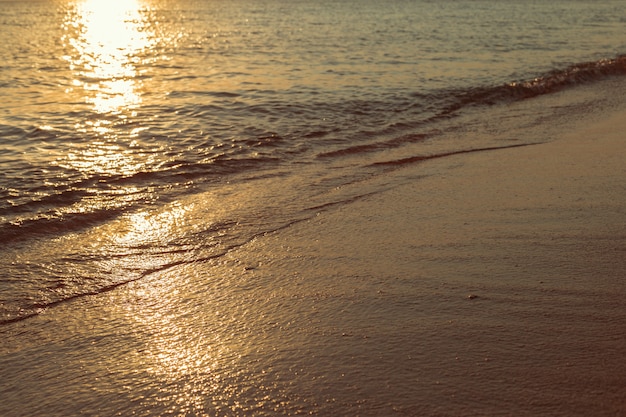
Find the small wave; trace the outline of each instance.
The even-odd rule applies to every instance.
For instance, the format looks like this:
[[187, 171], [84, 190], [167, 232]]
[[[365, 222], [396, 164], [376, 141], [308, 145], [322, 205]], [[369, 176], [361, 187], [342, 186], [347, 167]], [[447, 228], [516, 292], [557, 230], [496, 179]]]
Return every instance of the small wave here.
[[27, 132], [23, 129], [17, 126], [10, 125], [0, 124], [0, 134], [2, 134], [3, 140], [4, 142], [6, 139], [6, 137], [20, 137], [24, 135], [26, 135]]
[[[127, 185], [131, 184], [146, 187], [158, 187], [163, 188], [180, 186], [181, 178], [184, 183], [191, 180], [207, 178], [207, 180], [224, 175], [241, 173], [248, 170], [262, 168], [266, 166], [273, 166], [281, 161], [280, 157], [264, 156], [239, 156], [223, 154], [218, 154], [197, 162], [189, 162], [181, 159], [168, 161], [160, 170], [142, 171], [126, 176], [109, 179], [108, 184], [112, 186]], [[247, 146], [254, 147], [272, 146], [271, 140], [258, 139]]]
[[70, 189], [58, 193], [43, 197], [39, 199], [26, 201], [20, 204], [12, 205], [9, 207], [0, 208], [0, 214], [6, 213], [15, 214], [31, 212], [39, 210], [42, 208], [55, 208], [61, 206], [67, 206], [78, 202], [88, 194], [86, 190]]
[[331, 158], [333, 157], [344, 156], [374, 152], [381, 150], [390, 149], [411, 143], [420, 142], [432, 136], [432, 133], [425, 133], [421, 134], [410, 134], [394, 138], [390, 140], [365, 144], [353, 146], [341, 149], [321, 153], [316, 156], [319, 158]]
[[245, 145], [251, 148], [257, 148], [261, 147], [276, 148], [285, 142], [285, 139], [279, 135], [275, 133], [269, 133], [271, 134], [262, 135], [255, 138], [247, 139], [244, 142]]
[[[220, 91], [214, 91], [192, 90], [187, 90], [183, 91], [171, 91], [168, 95], [172, 98], [176, 97], [177, 98], [190, 96], [199, 97], [228, 98], [237, 98], [241, 96], [240, 94], [234, 92]], [[171, 81], [177, 81], [187, 79], [194, 79], [197, 77], [191, 76], [179, 76], [168, 79]]]
[[56, 210], [49, 212], [40, 214], [33, 218], [29, 218], [0, 225], [0, 234], [3, 238], [3, 243], [9, 243], [26, 240], [34, 237], [56, 235], [81, 230], [87, 227], [102, 223], [118, 216], [124, 212], [124, 207], [119, 207], [115, 209], [108, 208], [100, 210], [96, 210], [92, 212], [60, 213]]
[[43, 140], [50, 139], [54, 139], [58, 137], [57, 133], [51, 129], [46, 128], [41, 126], [37, 126], [24, 133], [23, 139], [38, 139]]
[[443, 110], [442, 114], [449, 114], [468, 106], [477, 105], [490, 105], [502, 102], [522, 100], [556, 92], [568, 87], [572, 87], [604, 79], [611, 76], [619, 76], [626, 75], [626, 55], [622, 55], [615, 58], [575, 64], [563, 69], [557, 69], [535, 78], [528, 80], [511, 82], [507, 84], [491, 87], [480, 87], [450, 92], [453, 101]]
[[325, 130], [314, 130], [310, 132], [308, 132], [303, 135], [302, 136], [307, 139], [313, 139], [322, 138], [330, 134], [332, 132]]
[[[568, 87], [572, 87], [596, 81], [600, 81], [608, 77], [626, 75], [626, 55], [614, 58], [576, 64], [563, 69], [554, 70], [530, 80], [512, 82], [496, 86], [472, 87], [461, 89], [447, 89], [431, 92], [427, 94], [414, 93], [410, 94], [416, 101], [403, 107], [403, 118], [409, 122], [397, 123], [394, 129], [375, 130], [374, 141], [362, 142], [341, 148], [318, 153], [317, 158], [334, 158], [365, 154], [397, 148], [404, 145], [425, 140], [439, 132], [434, 129], [437, 123], [453, 118], [461, 111], [470, 107], [494, 105], [522, 100], [556, 92]], [[398, 161], [391, 161], [387, 164], [398, 164], [431, 157], [416, 157]], [[431, 131], [427, 133], [400, 133], [414, 131], [418, 129], [429, 128], [430, 125]], [[386, 139], [391, 134], [401, 134], [391, 139]], [[389, 107], [377, 106], [378, 110]], [[358, 132], [363, 136], [363, 132]]]
[[[258, 138], [254, 143], [248, 144], [249, 148], [269, 147], [268, 156], [230, 155], [220, 154], [203, 161], [194, 162], [174, 161], [164, 166], [159, 170], [137, 172], [130, 175], [98, 175], [69, 184], [67, 189], [36, 199], [27, 199], [19, 204], [15, 204], [0, 208], [0, 215], [7, 216], [0, 225], [0, 234], [5, 242], [23, 241], [32, 238], [57, 235], [81, 230], [110, 220], [142, 204], [150, 204], [157, 198], [165, 198], [172, 193], [178, 195], [193, 191], [193, 184], [221, 179], [225, 175], [234, 175], [250, 172], [259, 172], [269, 166], [275, 166], [281, 162], [282, 158], [272, 156], [271, 148], [278, 145], [282, 138], [274, 137]], [[10, 195], [9, 191], [5, 189], [4, 194]]]

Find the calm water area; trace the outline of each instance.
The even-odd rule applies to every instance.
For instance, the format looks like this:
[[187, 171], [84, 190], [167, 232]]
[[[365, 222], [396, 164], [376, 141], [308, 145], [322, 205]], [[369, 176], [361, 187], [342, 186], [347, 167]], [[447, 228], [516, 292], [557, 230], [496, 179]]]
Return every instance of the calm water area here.
[[[562, 128], [621, 99], [595, 87], [609, 81], [623, 84], [626, 73], [626, 7], [623, 1], [395, 0], [388, 1], [184, 0], [0, 0], [0, 339], [0, 372], [8, 375], [0, 385], [0, 415], [49, 415], [281, 415], [334, 410], [311, 401], [316, 383], [296, 387], [299, 397], [289, 397], [289, 381], [265, 379], [268, 350], [245, 362], [258, 369], [240, 367], [234, 335], [258, 324], [253, 310], [245, 310], [247, 322], [234, 314], [255, 298], [255, 290], [217, 267], [233, 251], [265, 235], [394, 186], [390, 172], [402, 166], [448, 155], [548, 141]], [[176, 324], [167, 313], [155, 313], [169, 333], [158, 348], [137, 348], [137, 343], [159, 344], [151, 323], [139, 323], [128, 344], [106, 344], [107, 334], [83, 328], [81, 341], [61, 346], [45, 343], [55, 331], [40, 322], [53, 310], [71, 310], [85, 321], [111, 320], [107, 332], [124, 332], [121, 318], [151, 296], [129, 296], [124, 305], [107, 305], [111, 293], [159, 283], [158, 276], [175, 272], [180, 281], [167, 286], [166, 299], [189, 314], [199, 314], [194, 303], [198, 293], [220, 298], [222, 322], [181, 315]], [[29, 353], [56, 358], [55, 372], [39, 379], [36, 367], [28, 364]], [[573, 89], [586, 89], [574, 103], [540, 106], [537, 102]], [[66, 366], [90, 380], [70, 395], [63, 389]], [[128, 363], [124, 372], [98, 365], [113, 356]], [[214, 265], [215, 272], [204, 276], [193, 271], [197, 265]], [[25, 374], [37, 386], [21, 387], [15, 381]], [[95, 299], [100, 308], [83, 312], [82, 303]], [[220, 352], [195, 351], [194, 346], [215, 346]], [[20, 392], [29, 400], [24, 412]], [[352, 415], [335, 408], [332, 415]], [[289, 356], [270, 360], [290, 362]], [[249, 273], [256, 266], [241, 265]], [[375, 407], [364, 414], [377, 415]]]

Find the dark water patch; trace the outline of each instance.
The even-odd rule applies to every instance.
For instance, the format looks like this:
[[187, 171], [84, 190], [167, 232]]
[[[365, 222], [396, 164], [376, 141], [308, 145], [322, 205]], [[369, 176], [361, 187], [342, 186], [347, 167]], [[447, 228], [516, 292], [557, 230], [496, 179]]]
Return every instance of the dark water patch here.
[[80, 189], [70, 189], [34, 200], [29, 200], [19, 204], [12, 204], [8, 207], [0, 207], [0, 214], [14, 214], [27, 213], [41, 210], [43, 208], [58, 209], [58, 208], [74, 204], [82, 200], [85, 196], [89, 194], [88, 190]]
[[0, 133], [2, 142], [6, 141], [9, 137], [21, 137], [27, 134], [26, 130], [17, 126], [13, 125], [0, 124]]
[[34, 217], [16, 220], [6, 223], [0, 224], [0, 234], [5, 244], [13, 243], [35, 238], [51, 238], [72, 232], [78, 231], [113, 219], [124, 213], [126, 207], [118, 207], [114, 208], [109, 207], [89, 212], [62, 213], [58, 210], [51, 210], [39, 213]]
[[[159, 170], [144, 170], [128, 175], [95, 175], [65, 184], [58, 184], [54, 186], [38, 186], [36, 190], [30, 189], [28, 194], [38, 197], [30, 197], [22, 191], [19, 196], [12, 196], [16, 192], [6, 188], [3, 193], [12, 197], [0, 209], [0, 214], [6, 217], [0, 225], [0, 234], [7, 243], [27, 240], [33, 238], [50, 238], [68, 233], [82, 230], [114, 219], [124, 213], [139, 207], [152, 204], [157, 200], [166, 201], [175, 196], [185, 195], [195, 190], [194, 184], [219, 184], [225, 176], [234, 180], [237, 175], [252, 172], [258, 175], [269, 167], [274, 167], [282, 163], [283, 159], [271, 156], [247, 156], [247, 152], [242, 152], [241, 156], [221, 154], [204, 161], [195, 162], [171, 161]], [[275, 136], [256, 139], [255, 144], [248, 144], [250, 148], [273, 149], [282, 139]], [[43, 193], [48, 195], [38, 196]]]
[[324, 130], [314, 130], [314, 131], [303, 134], [303, 138], [308, 139], [312, 139], [321, 138], [326, 136], [333, 132], [325, 130]]

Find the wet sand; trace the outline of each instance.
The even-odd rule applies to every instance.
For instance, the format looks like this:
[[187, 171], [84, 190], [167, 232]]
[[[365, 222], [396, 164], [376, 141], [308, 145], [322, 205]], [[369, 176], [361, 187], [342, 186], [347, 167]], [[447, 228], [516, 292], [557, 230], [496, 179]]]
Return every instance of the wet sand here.
[[263, 236], [214, 260], [179, 265], [97, 296], [81, 298], [52, 308], [33, 318], [5, 326], [0, 347], [0, 415], [284, 415], [311, 414], [325, 416], [621, 416], [626, 414], [626, 155], [626, 113], [604, 116], [547, 144], [450, 156], [396, 169], [382, 179], [392, 184], [386, 192], [364, 196], [349, 204], [323, 209], [316, 217]]
[[550, 143], [452, 157], [431, 163], [439, 167], [432, 176], [420, 177], [426, 167], [408, 167], [393, 174], [408, 180], [406, 185], [364, 199], [249, 245], [244, 252], [236, 255], [238, 262], [262, 265], [255, 269], [255, 282], [274, 286], [284, 276], [280, 307], [290, 312], [290, 320], [278, 311], [270, 311], [286, 329], [299, 328], [283, 335], [290, 344], [299, 339], [300, 356], [295, 365], [314, 387], [310, 397], [321, 403], [320, 415], [362, 415], [483, 416], [626, 416], [626, 141], [626, 113], [605, 116]]

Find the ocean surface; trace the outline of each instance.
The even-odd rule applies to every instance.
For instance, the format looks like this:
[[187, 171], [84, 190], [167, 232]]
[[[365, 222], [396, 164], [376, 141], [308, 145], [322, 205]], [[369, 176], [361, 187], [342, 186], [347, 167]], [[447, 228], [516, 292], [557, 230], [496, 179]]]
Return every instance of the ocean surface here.
[[[626, 11], [624, 1], [394, 0], [385, 1], [189, 0], [51, 0], [1, 1], [0, 6], [0, 299], [0, 328], [28, 321], [73, 300], [102, 295], [174, 267], [184, 267], [215, 260], [258, 237], [315, 216], [319, 212], [395, 186], [384, 179], [388, 171], [433, 158], [502, 147], [519, 146], [551, 140], [550, 131], [616, 98], [594, 94], [571, 108], [528, 109], [533, 101], [574, 89], [589, 88], [608, 80], [626, 83]], [[363, 187], [353, 186], [373, 178], [378, 180]], [[203, 285], [211, 292], [211, 277]]]

